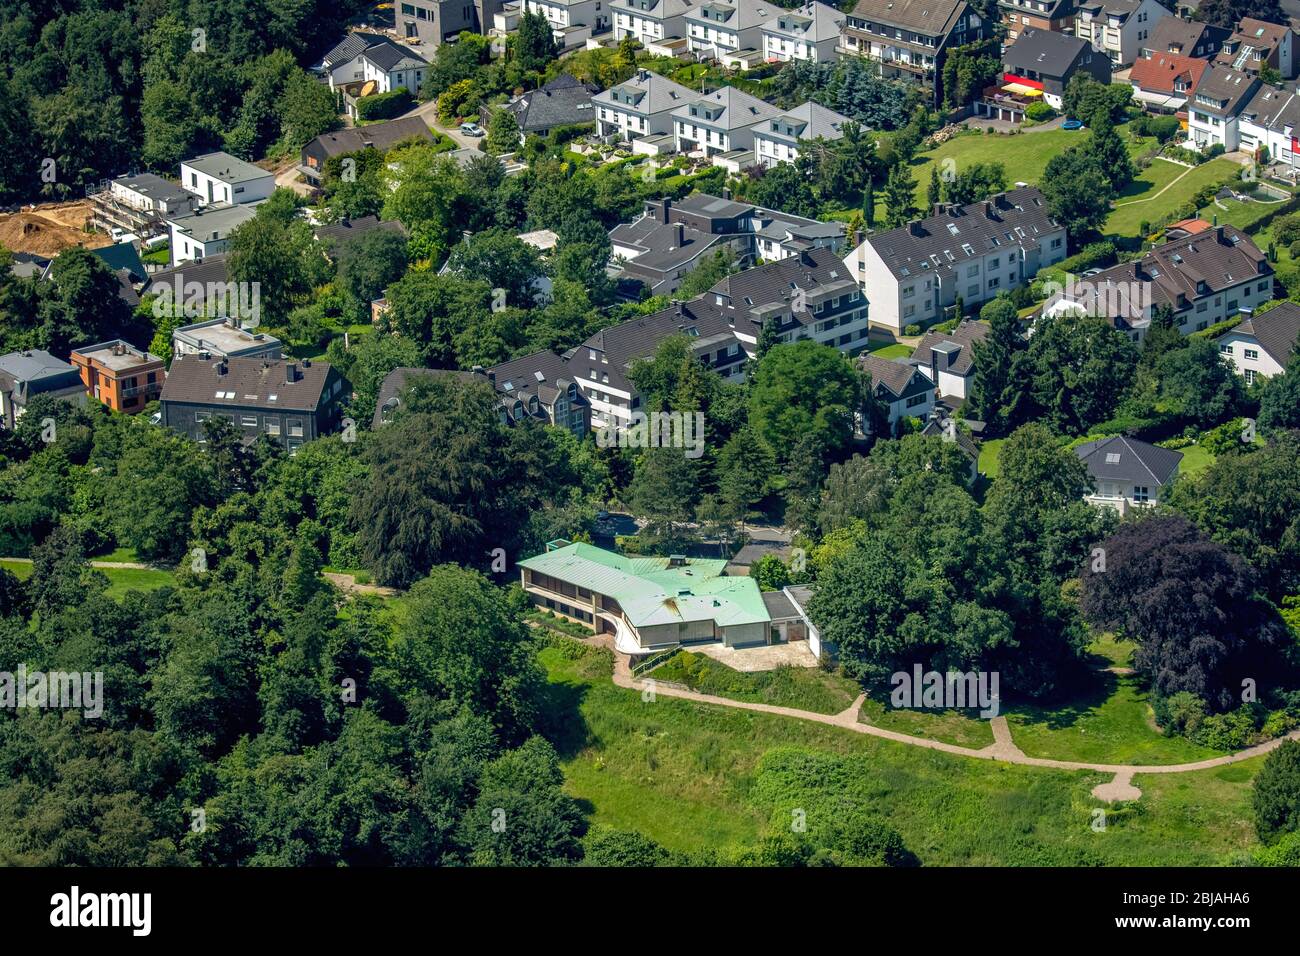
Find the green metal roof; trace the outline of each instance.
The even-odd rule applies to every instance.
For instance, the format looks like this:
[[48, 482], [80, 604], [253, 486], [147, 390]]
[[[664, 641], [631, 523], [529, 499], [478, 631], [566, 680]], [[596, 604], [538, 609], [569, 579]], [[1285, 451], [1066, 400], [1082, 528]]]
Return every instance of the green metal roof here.
[[519, 562], [521, 566], [615, 599], [634, 627], [693, 621], [711, 620], [722, 627], [771, 621], [758, 586], [751, 578], [724, 576], [725, 559], [687, 559], [684, 565], [671, 567], [667, 557], [628, 557], [581, 542], [568, 544]]

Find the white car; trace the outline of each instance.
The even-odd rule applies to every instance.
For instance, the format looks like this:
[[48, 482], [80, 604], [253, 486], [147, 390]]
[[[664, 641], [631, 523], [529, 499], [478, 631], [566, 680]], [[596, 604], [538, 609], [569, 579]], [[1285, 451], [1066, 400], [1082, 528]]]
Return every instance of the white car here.
[[482, 127], [475, 123], [471, 123], [467, 122], [460, 125], [459, 130], [464, 135], [472, 137], [481, 137], [485, 135], [485, 131]]

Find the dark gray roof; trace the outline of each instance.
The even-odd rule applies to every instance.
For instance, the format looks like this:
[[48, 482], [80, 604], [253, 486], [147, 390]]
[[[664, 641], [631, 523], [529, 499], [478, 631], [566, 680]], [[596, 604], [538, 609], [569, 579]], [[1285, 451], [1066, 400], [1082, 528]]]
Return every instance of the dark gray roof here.
[[[1235, 115], [1255, 91], [1260, 82], [1258, 78], [1221, 64], [1213, 64], [1203, 75], [1193, 92], [1194, 102], [1198, 109], [1214, 111], [1223, 116]], [[1203, 102], [1200, 97], [1207, 97], [1212, 103]]]
[[384, 40], [382, 36], [378, 34], [359, 32], [354, 32], [346, 35], [344, 39], [323, 57], [323, 63], [327, 65], [336, 65], [350, 61], [372, 46]]
[[370, 147], [384, 152], [400, 141], [416, 138], [432, 140], [433, 134], [428, 125], [420, 117], [405, 117], [355, 128], [343, 129], [318, 136], [304, 149], [310, 148], [314, 144], [319, 144], [326, 158], [359, 151]]
[[794, 619], [800, 616], [793, 603], [787, 595], [781, 591], [768, 591], [761, 593], [762, 600], [768, 613], [772, 620]]
[[1042, 237], [1059, 231], [1063, 228], [1051, 218], [1039, 189], [1028, 187], [1000, 193], [987, 200], [966, 205], [945, 207], [942, 212], [869, 237], [867, 241], [897, 278], [904, 279], [964, 266], [965, 260], [983, 257], [1000, 246], [1010, 248], [1037, 247]]
[[1300, 304], [1285, 302], [1268, 311], [1244, 320], [1232, 332], [1253, 336], [1263, 350], [1279, 364], [1286, 366], [1300, 338]]
[[[573, 379], [573, 374], [562, 357], [550, 351], [541, 351], [515, 358], [491, 367], [485, 371], [488, 378], [503, 397], [525, 400], [535, 395], [544, 406], [551, 406], [562, 389], [566, 390]], [[578, 392], [578, 402], [585, 404], [586, 400]]]
[[384, 379], [377, 394], [376, 407], [371, 426], [377, 428], [382, 424], [384, 407], [395, 408], [400, 405], [402, 394], [415, 379], [451, 376], [467, 381], [489, 381], [486, 377], [475, 373], [456, 370], [431, 369], [418, 367], [399, 367], [392, 370]]
[[153, 273], [143, 291], [147, 294], [156, 292], [160, 286], [174, 287], [178, 277], [183, 288], [188, 283], [198, 283], [206, 288], [209, 283], [222, 284], [230, 281], [227, 263], [227, 254], [223, 253], [197, 260], [187, 261], [176, 266]]
[[[782, 315], [792, 310], [796, 297], [801, 294], [808, 309], [828, 299], [857, 291], [857, 286], [844, 263], [835, 252], [825, 248], [810, 248], [792, 256], [728, 276], [714, 286], [708, 294], [723, 297], [722, 310], [739, 327], [754, 331], [762, 326], [769, 316]], [[813, 313], [806, 311], [791, 313], [794, 320], [804, 325], [815, 321]]]
[[1090, 478], [1140, 483], [1153, 480], [1157, 486], [1163, 486], [1173, 477], [1183, 457], [1182, 452], [1164, 448], [1122, 435], [1088, 442], [1078, 446], [1074, 451], [1086, 466]]
[[966, 0], [859, 0], [852, 12], [853, 18], [896, 26], [900, 26], [926, 36], [945, 36], [951, 31], [956, 20], [967, 8]]
[[701, 232], [681, 223], [664, 224], [648, 217], [642, 217], [634, 222], [617, 226], [609, 234], [612, 243], [641, 250], [640, 254], [628, 262], [630, 266], [658, 272], [672, 272], [693, 261], [712, 247], [725, 241], [725, 237]]
[[93, 254], [99, 258], [115, 272], [127, 271], [134, 282], [144, 282], [148, 276], [147, 272], [138, 252], [133, 243], [129, 242], [121, 242], [116, 244], [91, 250]]
[[922, 391], [916, 380], [919, 376], [930, 389], [935, 387], [911, 362], [904, 360], [894, 360], [881, 358], [865, 352], [858, 359], [859, 367], [871, 377], [873, 390], [879, 392], [881, 387], [887, 389], [895, 399], [902, 398], [905, 394]]
[[334, 224], [318, 226], [315, 231], [316, 238], [323, 243], [333, 246], [350, 241], [375, 230], [389, 231], [405, 236], [406, 232], [405, 227], [399, 222], [395, 220], [384, 221], [379, 219], [377, 215], [370, 215], [355, 219], [346, 219]]
[[[176, 356], [168, 372], [161, 395], [162, 402], [180, 402], [240, 408], [269, 408], [313, 412], [320, 402], [331, 368], [326, 362], [237, 357], [214, 361], [191, 356]], [[288, 382], [286, 365], [294, 365], [297, 370], [296, 381]], [[218, 374], [222, 366], [226, 374]]]
[[20, 386], [25, 396], [80, 385], [82, 381], [78, 370], [71, 364], [55, 357], [45, 350], [32, 349], [0, 355], [0, 375], [11, 379], [14, 386]]
[[422, 57], [409, 48], [386, 37], [381, 37], [379, 41], [367, 47], [361, 55], [386, 72], [391, 71], [405, 65], [427, 65], [427, 61]]
[[1282, 131], [1288, 126], [1300, 129], [1300, 97], [1294, 89], [1281, 89], [1267, 85], [1261, 85], [1242, 108], [1241, 116], [1256, 124], [1273, 130]]
[[999, 5], [1005, 12], [1017, 14], [1031, 12], [1035, 16], [1045, 19], [1060, 19], [1070, 16], [1075, 10], [1075, 0], [1047, 0], [1046, 10], [1038, 10], [1034, 4], [1027, 3], [1027, 0], [999, 0]]
[[38, 255], [22, 252], [13, 252], [11, 270], [14, 276], [29, 278], [42, 277], [51, 264], [53, 260]]
[[190, 167], [204, 174], [229, 184], [237, 184], [275, 176], [273, 172], [259, 167], [223, 151], [216, 151], [198, 156], [183, 161], [183, 165]]
[[1090, 42], [1054, 31], [1031, 28], [1022, 31], [1014, 42], [1003, 52], [1002, 63], [1010, 71], [1031, 70], [1048, 76], [1065, 77], [1083, 53], [1091, 49]]
[[1144, 45], [1145, 49], [1161, 52], [1192, 56], [1198, 45], [1208, 41], [1219, 43], [1230, 34], [1228, 30], [1200, 22], [1189, 21], [1170, 15], [1161, 18], [1157, 21]]
[[959, 375], [966, 375], [971, 369], [973, 358], [973, 343], [982, 340], [989, 334], [989, 326], [981, 321], [963, 320], [950, 332], [929, 331], [925, 333], [914, 351], [912, 358], [921, 364], [929, 364], [931, 358], [930, 349], [948, 343], [958, 346], [957, 356], [944, 369]]
[[188, 201], [194, 195], [180, 186], [152, 173], [143, 173], [138, 175], [118, 177], [114, 183], [153, 200], [167, 203], [184, 200]]
[[548, 130], [558, 126], [574, 125], [596, 121], [591, 97], [601, 89], [595, 84], [581, 82], [568, 74], [562, 74], [537, 90], [522, 94], [504, 107], [514, 115], [520, 128], [525, 133], [540, 130]]
[[[962, 429], [958, 428], [953, 431], [953, 441], [962, 452], [970, 459], [977, 461], [979, 456], [979, 447], [969, 433]], [[932, 437], [945, 437], [947, 432], [943, 418], [931, 416], [921, 430], [920, 435]]]

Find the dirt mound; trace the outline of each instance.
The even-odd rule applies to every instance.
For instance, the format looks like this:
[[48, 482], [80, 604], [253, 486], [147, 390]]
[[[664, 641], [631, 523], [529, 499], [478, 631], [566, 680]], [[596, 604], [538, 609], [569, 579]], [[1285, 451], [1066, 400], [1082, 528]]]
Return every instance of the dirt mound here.
[[83, 226], [90, 217], [90, 206], [83, 202], [38, 205], [34, 210], [24, 209], [16, 213], [0, 214], [0, 243], [12, 251], [52, 257], [73, 246], [97, 248], [111, 244], [111, 238], [103, 233], [86, 233]]

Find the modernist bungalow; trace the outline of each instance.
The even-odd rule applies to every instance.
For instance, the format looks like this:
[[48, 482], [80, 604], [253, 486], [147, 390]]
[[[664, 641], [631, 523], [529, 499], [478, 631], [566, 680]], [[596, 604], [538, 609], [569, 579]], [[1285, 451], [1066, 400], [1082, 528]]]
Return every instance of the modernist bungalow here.
[[221, 205], [212, 207], [200, 213], [167, 221], [171, 230], [170, 265], [175, 267], [186, 261], [204, 259], [227, 251], [229, 244], [229, 236], [236, 228], [255, 217], [255, 209], [247, 205]]
[[1165, 490], [1177, 475], [1183, 454], [1179, 451], [1164, 448], [1123, 435], [1086, 442], [1074, 450], [1086, 467], [1095, 489], [1084, 498], [1095, 505], [1114, 507], [1123, 514], [1134, 507], [1148, 507], [1156, 504]]
[[1249, 385], [1260, 378], [1269, 378], [1282, 373], [1293, 354], [1300, 339], [1300, 306], [1290, 302], [1285, 302], [1263, 313], [1247, 318], [1217, 339], [1221, 356], [1232, 363]]
[[756, 581], [746, 576], [725, 576], [725, 559], [700, 559], [681, 557], [628, 557], [587, 544], [559, 540], [548, 544], [546, 552], [519, 562], [522, 586], [533, 604], [592, 627], [595, 632], [613, 634], [616, 651], [636, 657], [692, 644], [720, 643], [727, 647], [763, 646], [773, 641], [772, 616]]

